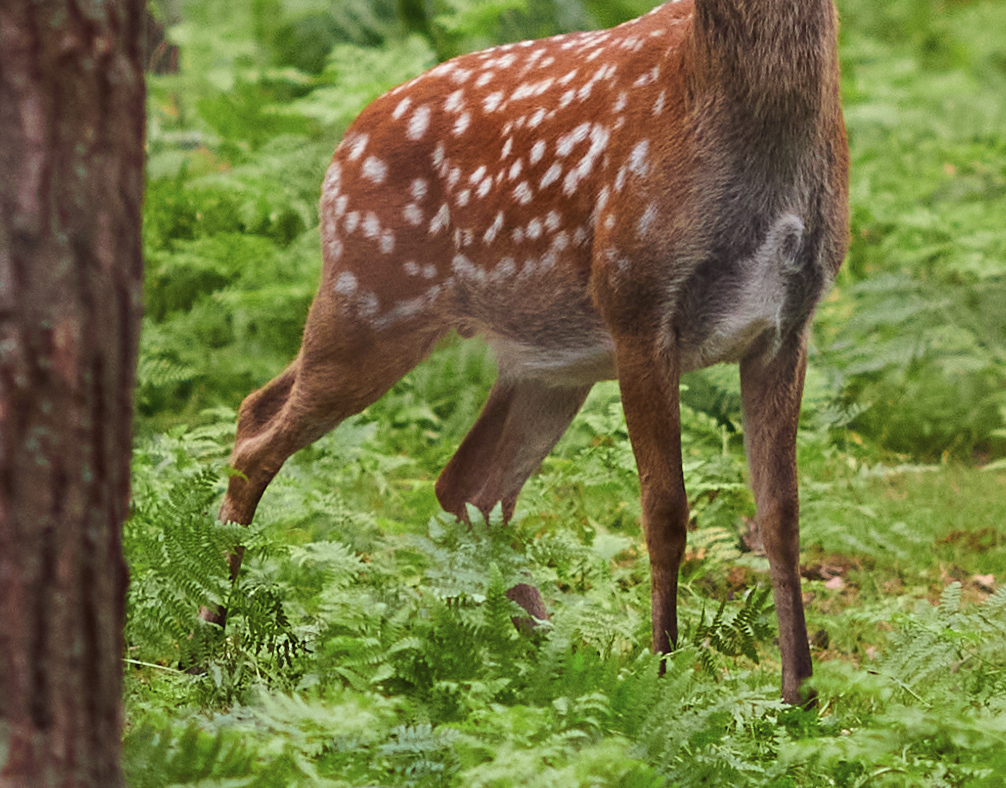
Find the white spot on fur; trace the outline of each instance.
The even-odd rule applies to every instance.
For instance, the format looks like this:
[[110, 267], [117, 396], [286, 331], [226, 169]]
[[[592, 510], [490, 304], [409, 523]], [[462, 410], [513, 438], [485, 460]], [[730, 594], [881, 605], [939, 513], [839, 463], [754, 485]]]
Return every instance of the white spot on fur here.
[[322, 187], [322, 191], [326, 193], [338, 193], [341, 183], [341, 166], [337, 163], [333, 163], [327, 171]]
[[580, 182], [587, 177], [592, 170], [597, 159], [606, 147], [610, 136], [609, 131], [594, 123], [590, 130], [591, 145], [586, 154], [576, 166], [568, 173], [564, 182], [564, 193], [568, 196], [573, 194]]
[[504, 222], [504, 215], [502, 211], [497, 213], [497, 214], [491, 226], [486, 231], [483, 237], [483, 242], [488, 245], [492, 245], [503, 226]]
[[363, 232], [365, 237], [372, 239], [377, 237], [381, 230], [380, 222], [377, 216], [374, 212], [368, 212], [363, 222]]
[[410, 97], [406, 97], [399, 102], [392, 114], [393, 119], [398, 120], [402, 117], [412, 103], [412, 99]]
[[480, 269], [473, 265], [471, 261], [463, 255], [456, 255], [452, 261], [452, 269], [455, 275], [460, 279], [476, 281], [482, 281], [484, 278], [484, 272]]
[[327, 240], [326, 245], [330, 261], [338, 261], [341, 257], [343, 253], [343, 243], [338, 237], [332, 236]]
[[346, 216], [344, 223], [344, 227], [347, 233], [353, 233], [359, 225], [360, 219], [360, 215], [358, 211], [351, 211]]
[[634, 87], [644, 87], [654, 83], [659, 79], [660, 69], [659, 65], [652, 68], [652, 69], [639, 77], [637, 79], [634, 83]]
[[351, 296], [357, 291], [357, 279], [353, 274], [347, 271], [340, 274], [334, 286], [334, 290], [341, 295], [346, 296]]
[[592, 124], [588, 122], [584, 122], [579, 125], [571, 132], [559, 138], [556, 148], [557, 155], [561, 157], [565, 157], [569, 155], [577, 144], [586, 140], [589, 134]]
[[649, 149], [649, 140], [641, 140], [632, 150], [628, 163], [629, 171], [644, 178], [649, 172], [649, 163], [648, 159]]
[[530, 163], [533, 165], [537, 164], [543, 158], [546, 148], [546, 144], [544, 140], [538, 140], [533, 144], [530, 154]]
[[483, 107], [486, 113], [494, 112], [499, 109], [503, 101], [503, 95], [502, 91], [497, 91], [490, 94], [483, 99]]
[[510, 257], [506, 257], [499, 261], [499, 262], [490, 274], [490, 279], [498, 283], [503, 282], [513, 277], [516, 271], [516, 264], [514, 258]]
[[469, 128], [471, 121], [471, 113], [465, 112], [458, 117], [454, 125], [453, 130], [454, 136], [460, 136]]
[[455, 113], [461, 110], [464, 106], [464, 89], [458, 89], [449, 95], [445, 101], [444, 108], [447, 112]]
[[348, 155], [348, 159], [354, 161], [359, 159], [362, 155], [369, 141], [369, 134], [363, 133], [354, 139], [350, 146], [350, 151]]
[[595, 208], [595, 216], [600, 214], [604, 209], [610, 197], [610, 186], [606, 185], [602, 189], [598, 196]]
[[521, 205], [526, 205], [532, 201], [533, 197], [533, 192], [528, 182], [524, 181], [515, 188], [513, 194], [515, 198]]
[[540, 183], [540, 188], [544, 189], [549, 186], [560, 178], [563, 171], [561, 165], [554, 163], [546, 172]]
[[377, 315], [379, 311], [379, 302], [376, 295], [368, 292], [364, 292], [359, 294], [357, 301], [357, 307], [361, 315], [368, 318], [371, 318]]
[[423, 220], [423, 213], [419, 207], [419, 206], [414, 203], [409, 203], [403, 210], [403, 217], [411, 226], [419, 226]]
[[656, 203], [650, 203], [640, 217], [637, 224], [637, 234], [641, 236], [647, 235], [652, 228], [658, 217], [658, 208]]
[[429, 231], [431, 235], [435, 235], [442, 231], [449, 224], [450, 216], [448, 203], [444, 203], [432, 220], [429, 226]]
[[430, 125], [431, 111], [428, 105], [422, 105], [415, 110], [410, 119], [407, 127], [406, 134], [407, 138], [414, 141], [422, 139], [426, 133]]
[[379, 184], [384, 182], [388, 173], [387, 165], [381, 160], [373, 156], [369, 156], [364, 162], [362, 169], [362, 173], [364, 177], [373, 182]]
[[427, 72], [427, 76], [447, 76], [456, 68], [456, 64], [452, 62], [447, 62], [439, 65]]
[[392, 231], [386, 228], [381, 234], [380, 241], [380, 248], [383, 254], [391, 254], [395, 246], [395, 237]]
[[659, 116], [664, 111], [666, 98], [666, 91], [661, 91], [654, 105], [653, 110], [653, 116]]

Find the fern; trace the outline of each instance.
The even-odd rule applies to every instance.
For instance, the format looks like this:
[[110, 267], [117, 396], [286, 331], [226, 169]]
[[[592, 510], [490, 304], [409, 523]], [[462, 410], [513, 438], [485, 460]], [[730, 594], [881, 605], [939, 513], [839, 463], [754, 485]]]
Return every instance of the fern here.
[[156, 388], [187, 381], [193, 377], [194, 371], [191, 367], [182, 366], [167, 359], [141, 356], [138, 366], [137, 378], [139, 387], [149, 386]]
[[203, 784], [210, 779], [226, 781], [226, 785], [236, 788], [252, 785], [255, 779], [253, 775], [256, 756], [241, 738], [223, 731], [210, 735], [193, 724], [176, 733], [172, 729], [160, 730], [150, 725], [144, 725], [127, 733], [124, 742], [123, 769], [131, 788], [162, 788], [167, 785]]
[[488, 662], [494, 673], [500, 676], [514, 678], [520, 670], [518, 659], [522, 651], [521, 641], [513, 625], [514, 621], [521, 617], [524, 611], [506, 597], [507, 585], [498, 566], [494, 563], [492, 567], [483, 608], [484, 616], [482, 630], [487, 653]]
[[723, 600], [711, 620], [707, 624], [704, 607], [696, 625], [686, 639], [698, 652], [699, 659], [707, 670], [715, 675], [716, 661], [712, 653], [718, 652], [723, 655], [733, 657], [743, 655], [757, 664], [759, 660], [757, 646], [775, 634], [769, 617], [773, 609], [769, 601], [771, 587], [761, 589], [751, 588], [745, 595], [740, 609], [732, 613], [727, 613], [727, 599]]
[[174, 648], [179, 665], [205, 658], [212, 639], [210, 628], [195, 615], [201, 605], [224, 603], [229, 592], [229, 573], [224, 554], [238, 540], [234, 527], [220, 524], [207, 511], [217, 494], [218, 474], [210, 468], [175, 482], [160, 500], [136, 507], [127, 528], [128, 556], [134, 567], [134, 579], [128, 595], [129, 614], [128, 641], [134, 644], [141, 659], [158, 659], [167, 648]]
[[428, 522], [426, 537], [413, 537], [412, 542], [419, 551], [428, 557], [430, 565], [426, 570], [427, 590], [444, 600], [484, 602], [495, 564], [506, 588], [532, 580], [527, 558], [514, 549], [508, 530], [503, 528], [501, 510], [498, 504], [487, 522], [474, 507], [469, 507], [470, 525], [459, 521], [452, 515], [441, 513]]
[[953, 583], [945, 589], [936, 609], [921, 608], [914, 616], [903, 616], [898, 619], [902, 626], [881, 664], [880, 673], [913, 698], [929, 703], [950, 685], [961, 684], [977, 699], [987, 699], [1006, 693], [1006, 589], [1001, 589], [982, 604], [969, 609], [961, 608], [961, 584]]
[[302, 639], [295, 633], [284, 608], [284, 597], [275, 585], [248, 585], [240, 588], [238, 593], [232, 593], [229, 599], [229, 616], [243, 616], [247, 627], [243, 645], [254, 655], [264, 650], [274, 658], [279, 668], [289, 668], [297, 655], [306, 651], [306, 647]]
[[399, 726], [391, 731], [391, 740], [381, 746], [378, 750], [379, 757], [378, 765], [389, 774], [397, 777], [400, 785], [423, 788], [448, 785], [458, 766], [457, 757], [451, 745], [457, 738], [457, 733], [448, 729], [434, 729], [429, 723], [416, 726]]

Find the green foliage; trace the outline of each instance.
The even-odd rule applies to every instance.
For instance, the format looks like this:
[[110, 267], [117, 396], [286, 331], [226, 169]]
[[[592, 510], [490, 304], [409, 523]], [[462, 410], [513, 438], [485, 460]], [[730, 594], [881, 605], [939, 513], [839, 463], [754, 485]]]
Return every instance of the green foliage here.
[[879, 785], [949, 785], [990, 786], [1001, 780], [1001, 752], [1006, 740], [1003, 679], [1006, 668], [1006, 594], [1000, 591], [977, 607], [961, 608], [961, 586], [953, 583], [943, 593], [939, 606], [920, 606], [916, 613], [899, 617], [899, 633], [876, 670], [854, 676], [847, 668], [829, 667], [814, 683], [827, 693], [836, 692], [835, 698], [847, 725], [841, 734], [791, 743], [782, 749], [781, 758], [786, 763], [803, 762], [842, 774], [849, 786], [870, 775]]
[[[954, 582], [944, 590], [938, 606], [922, 606], [914, 615], [900, 617], [901, 628], [878, 672], [913, 697], [925, 696], [931, 698], [961, 690], [978, 703], [1006, 696], [1006, 596], [1006, 587], [969, 611], [961, 608], [962, 585]], [[966, 663], [968, 670], [960, 671]]]
[[212, 736], [193, 725], [179, 732], [158, 730], [150, 726], [144, 726], [128, 733], [125, 740], [125, 755], [123, 767], [128, 774], [130, 788], [161, 788], [166, 785], [181, 784], [247, 786], [256, 784], [244, 778], [251, 770], [255, 755], [238, 737], [219, 732]]
[[[597, 530], [586, 544], [575, 529], [528, 530], [525, 521], [505, 527], [472, 511], [472, 527], [439, 514], [422, 530], [381, 528], [342, 499], [315, 492], [304, 476], [317, 464], [334, 469], [336, 486], [349, 486], [353, 472], [344, 459], [364, 456], [381, 439], [375, 430], [339, 432], [305, 461], [295, 457], [274, 484], [251, 534], [224, 533], [210, 550], [205, 537], [176, 539], [182, 529], [212, 532], [208, 501], [221, 490], [220, 457], [230, 435], [224, 424], [163, 435], [139, 451], [135, 476], [136, 506], [125, 535], [135, 578], [130, 600], [130, 702], [133, 729], [126, 741], [127, 767], [135, 785], [156, 784], [157, 774], [181, 784], [316, 785], [548, 785], [699, 785], [714, 780], [740, 785], [853, 784], [868, 773], [906, 784], [937, 784], [935, 774], [980, 786], [996, 766], [1004, 733], [996, 719], [1006, 695], [1006, 598], [1001, 591], [978, 606], [961, 604], [961, 586], [949, 586], [937, 608], [926, 603], [872, 620], [895, 628], [882, 659], [864, 670], [843, 662], [821, 662], [815, 682], [824, 714], [786, 709], [777, 701], [776, 668], [751, 669], [772, 656], [767, 588], [749, 590], [708, 617], [702, 599], [682, 599], [687, 646], [671, 656], [658, 680], [659, 660], [645, 650], [649, 632], [637, 624], [648, 606], [645, 572], [618, 570], [634, 540]], [[199, 603], [189, 569], [213, 562], [231, 613], [223, 639], [207, 638], [198, 652], [190, 636]], [[552, 619], [533, 635], [518, 635], [509, 618], [522, 613], [504, 595], [512, 582], [534, 580], [544, 592]], [[220, 555], [237, 535], [248, 545], [243, 576], [230, 592]], [[709, 577], [741, 558], [710, 557]], [[170, 607], [183, 626], [161, 624], [157, 609]], [[186, 674], [165, 668], [182, 664], [200, 669]], [[159, 565], [169, 551], [172, 567]]]
[[[691, 374], [682, 390], [684, 469], [692, 517], [678, 603], [683, 645], [663, 665], [649, 651], [649, 569], [639, 522], [639, 485], [615, 382], [598, 383], [562, 442], [526, 485], [513, 523], [472, 511], [469, 526], [439, 512], [432, 482], [472, 423], [494, 379], [494, 363], [481, 345], [450, 340], [378, 402], [287, 462], [247, 529], [214, 520], [239, 399], [274, 375], [294, 356], [320, 268], [316, 200], [330, 151], [357, 112], [376, 95], [448, 56], [499, 42], [618, 23], [653, 3], [538, 0], [187, 0], [169, 37], [183, 47], [179, 74], [151, 77], [145, 226], [146, 314], [141, 345], [132, 515], [123, 534], [133, 577], [128, 599], [125, 767], [133, 786], [804, 786], [994, 786], [1006, 770], [1006, 611], [1001, 458], [981, 474], [952, 464], [922, 465], [936, 457], [999, 459], [1006, 450], [1004, 232], [1006, 190], [1004, 5], [1002, 1], [840, 0], [845, 105], [852, 149], [852, 246], [846, 266], [816, 325], [800, 432], [804, 591], [815, 646], [818, 710], [788, 709], [780, 702], [766, 559], [749, 550], [754, 504], [746, 487], [738, 375], [726, 366]], [[526, 633], [510, 621], [526, 614], [505, 596], [511, 584], [532, 582], [541, 590], [550, 618]], [[240, 542], [246, 549], [241, 575], [231, 585], [225, 555]], [[228, 607], [224, 629], [196, 615], [204, 604]]]
[[[246, 545], [246, 561], [280, 548], [265, 545], [240, 525], [218, 522], [210, 508], [220, 498], [221, 465], [219, 440], [230, 438], [230, 429], [213, 426], [186, 435], [182, 429], [160, 439], [136, 455], [133, 466], [135, 502], [125, 538], [126, 554], [133, 572], [128, 597], [128, 624], [125, 632], [129, 656], [139, 664], [159, 665], [189, 672], [197, 677], [192, 686], [205, 697], [225, 700], [241, 694], [267, 666], [290, 670], [303, 645], [286, 615], [282, 593], [276, 582], [251, 572], [232, 585], [226, 555], [240, 544]], [[227, 610], [226, 630], [205, 621], [198, 614], [201, 608]]]
[[826, 362], [836, 369], [846, 402], [856, 401], [862, 409], [851, 425], [897, 451], [931, 457], [947, 452], [967, 458], [974, 449], [1003, 451], [993, 432], [1004, 424], [1006, 365], [1002, 350], [1006, 343], [1006, 231], [997, 217], [1006, 211], [1006, 149], [1001, 131], [1006, 121], [1004, 50], [1001, 38], [984, 32], [1006, 23], [1006, 7], [1000, 2], [937, 3], [930, 0], [902, 0], [884, 4], [846, 0], [840, 4], [843, 15], [843, 89], [852, 156], [852, 245], [845, 272], [838, 284], [839, 297], [825, 305], [820, 335]]
[[757, 664], [759, 660], [757, 645], [772, 636], [775, 627], [769, 617], [774, 611], [768, 600], [771, 593], [770, 586], [757, 590], [752, 588], [745, 595], [741, 609], [731, 614], [726, 614], [727, 600], [723, 600], [711, 620], [707, 624], [704, 608], [696, 625], [688, 638], [694, 648], [698, 650], [699, 659], [710, 672], [715, 670], [716, 665], [711, 652], [714, 650], [726, 656], [734, 657], [743, 655]]

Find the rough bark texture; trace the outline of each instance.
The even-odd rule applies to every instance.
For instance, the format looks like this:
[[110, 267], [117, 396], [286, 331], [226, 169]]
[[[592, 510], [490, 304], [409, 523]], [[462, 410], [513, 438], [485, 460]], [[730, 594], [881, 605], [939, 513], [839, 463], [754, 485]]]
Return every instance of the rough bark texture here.
[[121, 551], [121, 527], [128, 508], [132, 405], [141, 303], [142, 270], [140, 220], [143, 180], [144, 89], [142, 67], [142, 0], [1, 0], [0, 5], [0, 787], [122, 786], [120, 765], [122, 631], [127, 573]]

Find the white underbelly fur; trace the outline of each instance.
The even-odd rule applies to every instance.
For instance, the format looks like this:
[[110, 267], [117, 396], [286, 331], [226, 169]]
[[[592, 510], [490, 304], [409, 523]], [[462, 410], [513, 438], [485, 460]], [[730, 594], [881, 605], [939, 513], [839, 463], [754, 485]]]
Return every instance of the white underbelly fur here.
[[592, 337], [593, 343], [571, 347], [546, 347], [533, 345], [499, 336], [489, 336], [488, 342], [497, 360], [501, 380], [535, 379], [552, 386], [585, 386], [602, 380], [615, 378], [614, 345], [609, 335], [599, 332]]

